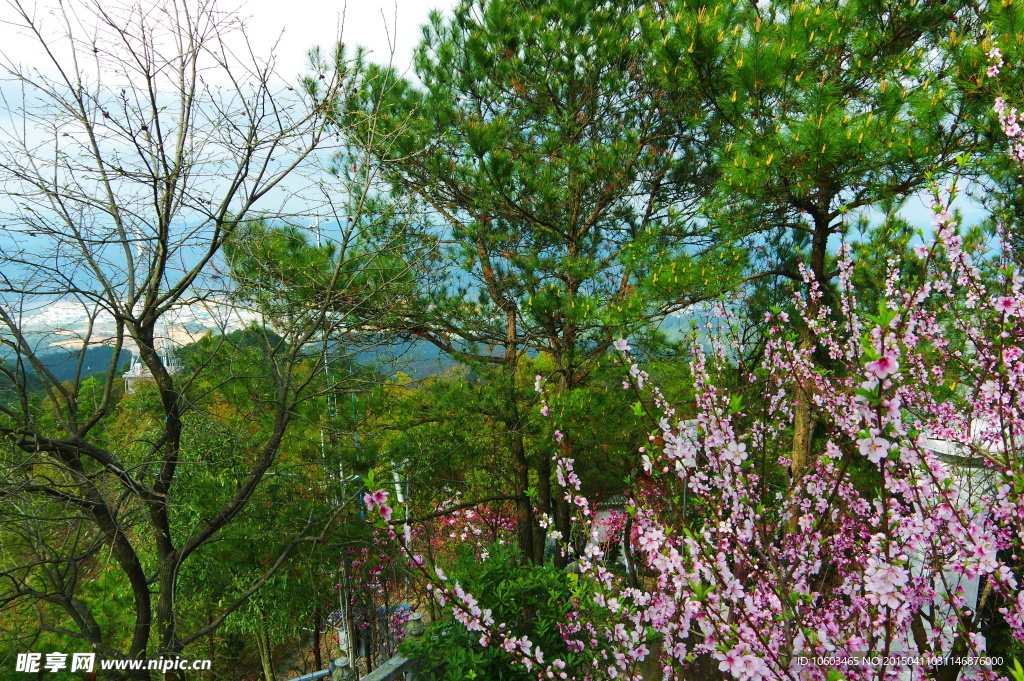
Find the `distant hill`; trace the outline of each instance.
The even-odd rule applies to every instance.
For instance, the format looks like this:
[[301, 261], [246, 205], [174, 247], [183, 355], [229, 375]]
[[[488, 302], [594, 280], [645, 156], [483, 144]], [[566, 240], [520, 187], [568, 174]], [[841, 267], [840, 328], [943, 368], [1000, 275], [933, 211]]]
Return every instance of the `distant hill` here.
[[[115, 350], [108, 346], [93, 346], [84, 350], [84, 358], [82, 349], [70, 349], [54, 348], [39, 358], [49, 372], [60, 382], [70, 381], [74, 379], [78, 370], [78, 362], [82, 359], [81, 378], [108, 371]], [[31, 366], [24, 366], [29, 390], [34, 390], [42, 387], [42, 382]], [[130, 359], [130, 353], [122, 349], [117, 365], [117, 371], [125, 370]], [[4, 377], [0, 377], [0, 392], [6, 393], [10, 392], [10, 382]], [[9, 355], [5, 362], [8, 368], [13, 368], [13, 360]]]
[[[48, 369], [59, 382], [73, 380], [77, 372], [78, 363], [82, 356], [82, 349], [74, 350], [59, 350], [43, 355], [41, 359]], [[85, 348], [81, 372], [82, 378], [98, 373], [108, 371], [114, 354], [114, 348], [104, 345]], [[130, 361], [131, 353], [122, 349], [116, 366], [120, 371]]]
[[357, 353], [353, 358], [356, 363], [375, 367], [386, 374], [401, 371], [414, 380], [420, 380], [436, 374], [442, 373], [459, 364], [440, 352], [434, 345], [426, 341], [400, 343]]

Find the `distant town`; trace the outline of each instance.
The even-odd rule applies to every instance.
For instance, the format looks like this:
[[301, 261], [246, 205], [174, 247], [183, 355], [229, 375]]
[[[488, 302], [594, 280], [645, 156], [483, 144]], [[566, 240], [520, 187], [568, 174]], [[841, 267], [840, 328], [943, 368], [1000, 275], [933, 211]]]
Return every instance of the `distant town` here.
[[[62, 300], [53, 302], [34, 311], [24, 313], [21, 329], [26, 333], [42, 334], [50, 347], [68, 349], [98, 345], [113, 345], [116, 335], [114, 318], [106, 311], [87, 307], [83, 302]], [[160, 341], [171, 347], [178, 347], [194, 342], [208, 333], [226, 333], [243, 328], [262, 318], [260, 314], [220, 299], [194, 300], [165, 314]], [[127, 335], [124, 339], [124, 348], [134, 352], [133, 342]]]

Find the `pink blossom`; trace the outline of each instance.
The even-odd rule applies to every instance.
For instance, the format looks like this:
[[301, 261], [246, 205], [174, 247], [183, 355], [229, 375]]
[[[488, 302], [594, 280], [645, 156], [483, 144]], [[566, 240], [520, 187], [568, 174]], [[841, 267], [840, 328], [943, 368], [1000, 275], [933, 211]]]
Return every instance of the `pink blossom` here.
[[997, 297], [995, 301], [994, 308], [999, 312], [1007, 314], [1012, 314], [1016, 312], [1020, 304], [1013, 298], [1005, 296]]
[[988, 77], [993, 77], [999, 74], [1000, 69], [1004, 64], [1001, 49], [994, 47], [987, 52], [990, 62], [990, 66], [988, 67], [986, 72]]
[[613, 342], [614, 349], [620, 352], [628, 352], [630, 349], [630, 347], [625, 339], [620, 338]]
[[664, 531], [660, 528], [652, 528], [641, 534], [638, 540], [641, 550], [648, 552], [658, 551], [665, 539]]
[[746, 447], [744, 443], [733, 440], [728, 443], [723, 453], [723, 458], [726, 460], [738, 465], [747, 458]]
[[743, 654], [734, 649], [723, 654], [723, 658], [719, 664], [719, 670], [727, 673], [735, 677], [739, 677], [744, 668]]
[[374, 510], [375, 506], [381, 506], [383, 507], [389, 495], [388, 492], [381, 490], [377, 490], [363, 496], [364, 503], [369, 511]]
[[643, 661], [650, 654], [648, 648], [643, 643], [638, 646], [630, 650], [628, 654], [631, 659], [638, 661]]
[[999, 383], [994, 380], [987, 380], [980, 386], [981, 393], [984, 397], [990, 400], [998, 400], [1001, 393], [1001, 389]]
[[869, 558], [867, 562], [868, 566], [865, 572], [865, 580], [864, 587], [866, 592], [880, 605], [891, 608], [898, 608], [903, 600], [900, 594], [901, 589], [908, 583], [908, 575], [905, 569], [899, 566], [883, 563], [873, 558]]
[[857, 442], [860, 452], [866, 456], [872, 463], [876, 464], [887, 456], [890, 443], [884, 438], [872, 436], [867, 438], [858, 439]]
[[[836, 298], [844, 314], [831, 314], [820, 288], [793, 297], [794, 317], [813, 331], [813, 347], [806, 347], [776, 327], [764, 341], [764, 363], [743, 378], [764, 407], [735, 413], [717, 377], [735, 370], [736, 337], [708, 335], [693, 344], [686, 409], [693, 421], [681, 424], [665, 397], [638, 365], [628, 366], [630, 382], [652, 416], [649, 431], [628, 434], [653, 443], [637, 452], [646, 472], [630, 482], [630, 555], [643, 579], [637, 584], [597, 560], [603, 549], [591, 543], [577, 553], [593, 602], [574, 607], [556, 629], [574, 658], [571, 666], [556, 658], [548, 663], [528, 640], [511, 635], [515, 624], [487, 622], [481, 596], [437, 580], [428, 586], [468, 631], [480, 631], [480, 645], [499, 646], [536, 678], [630, 678], [657, 637], [667, 678], [695, 655], [713, 655], [721, 672], [738, 681], [830, 678], [836, 670], [812, 660], [870, 650], [893, 655], [914, 650], [921, 634], [938, 657], [966, 643], [973, 656], [985, 649], [967, 582], [991, 573], [991, 595], [1015, 640], [1024, 642], [1024, 599], [1014, 569], [1024, 548], [1024, 481], [1019, 472], [1017, 434], [1024, 432], [1024, 376], [1016, 373], [1024, 355], [1024, 320], [1015, 315], [1023, 281], [1008, 269], [980, 272], [952, 229], [953, 218], [936, 187], [933, 214], [945, 231], [946, 248], [930, 248], [912, 287], [905, 288], [896, 257], [890, 261], [885, 300], [898, 319], [884, 327], [859, 312], [851, 290], [840, 280]], [[763, 477], [763, 466], [735, 466], [749, 457], [791, 467], [794, 386], [809, 386], [818, 427], [804, 469], [785, 484]], [[561, 447], [555, 447], [554, 471], [574, 524], [595, 528], [594, 514]], [[977, 484], [946, 459], [968, 451], [985, 460], [991, 483]], [[857, 481], [847, 468], [850, 443], [878, 469]], [[852, 668], [837, 670], [855, 681], [871, 681], [880, 671]], [[917, 678], [924, 672], [897, 663], [885, 678]], [[956, 380], [966, 386], [953, 401], [935, 388]], [[838, 369], [823, 372], [815, 357], [827, 352]], [[970, 678], [995, 679], [995, 672], [980, 668]], [[792, 664], [798, 654], [810, 661], [803, 670]], [[455, 539], [473, 542], [473, 531], [460, 531]], [[882, 356], [867, 363], [865, 346]], [[725, 465], [700, 465], [709, 458]], [[992, 292], [1011, 292], [1001, 301]], [[853, 268], [849, 259], [838, 270]]]
[[885, 379], [890, 375], [899, 371], [899, 363], [895, 358], [886, 354], [877, 360], [866, 363], [865, 368], [880, 379]]

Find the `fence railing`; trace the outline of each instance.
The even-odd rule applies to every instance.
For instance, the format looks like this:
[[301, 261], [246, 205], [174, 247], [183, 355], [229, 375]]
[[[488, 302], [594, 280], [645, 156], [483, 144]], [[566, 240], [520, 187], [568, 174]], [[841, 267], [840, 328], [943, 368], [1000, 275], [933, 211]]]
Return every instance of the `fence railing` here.
[[332, 669], [326, 669], [306, 674], [289, 680], [290, 681], [317, 681], [320, 679], [328, 678], [331, 674]]
[[[395, 655], [367, 674], [360, 677], [360, 681], [394, 681], [404, 674], [407, 681], [415, 681], [413, 672], [420, 662], [417, 658], [411, 658], [401, 655]], [[348, 657], [333, 661], [328, 669], [321, 670], [288, 680], [291, 681], [318, 681], [322, 679], [330, 679], [334, 681], [345, 681], [356, 678], [349, 664]]]
[[403, 674], [406, 676], [406, 681], [415, 681], [414, 676], [411, 672], [418, 666], [419, 662], [418, 658], [409, 658], [402, 655], [396, 655], [391, 658], [368, 674], [362, 677], [361, 681], [393, 681]]
[[[394, 681], [404, 674], [406, 681], [416, 681], [414, 671], [419, 664], [419, 659], [398, 654], [383, 663], [367, 674], [362, 676], [360, 681]], [[352, 669], [350, 659], [346, 657], [331, 661], [329, 668], [291, 679], [288, 681], [318, 681], [322, 679], [331, 679], [331, 681], [347, 681], [356, 677]], [[424, 628], [419, 614], [413, 613], [406, 625], [406, 634], [414, 637], [423, 636]]]

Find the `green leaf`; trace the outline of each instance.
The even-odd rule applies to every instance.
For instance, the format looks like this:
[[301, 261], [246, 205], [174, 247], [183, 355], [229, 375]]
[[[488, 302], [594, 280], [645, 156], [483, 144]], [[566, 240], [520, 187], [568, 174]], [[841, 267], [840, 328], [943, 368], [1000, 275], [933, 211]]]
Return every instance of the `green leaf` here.
[[1012, 665], [1008, 666], [1008, 670], [1014, 681], [1024, 681], [1024, 668], [1021, 663], [1020, 659], [1014, 659]]

